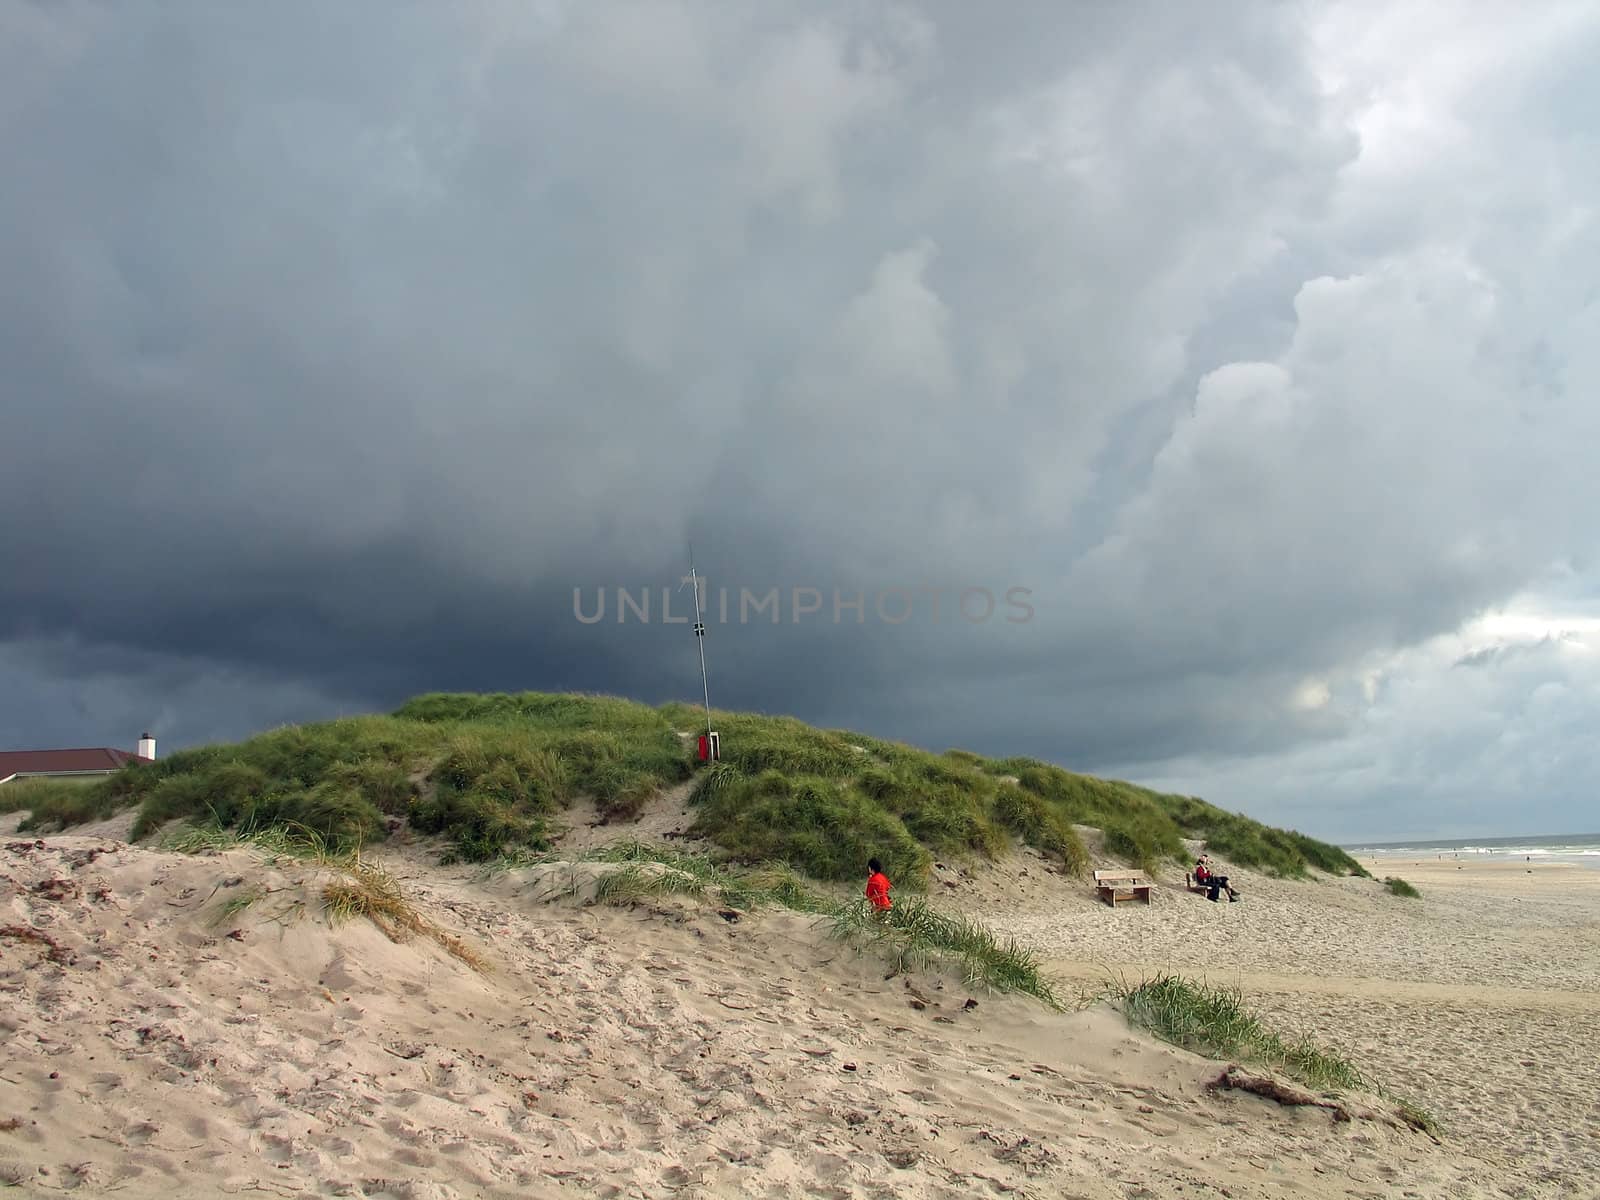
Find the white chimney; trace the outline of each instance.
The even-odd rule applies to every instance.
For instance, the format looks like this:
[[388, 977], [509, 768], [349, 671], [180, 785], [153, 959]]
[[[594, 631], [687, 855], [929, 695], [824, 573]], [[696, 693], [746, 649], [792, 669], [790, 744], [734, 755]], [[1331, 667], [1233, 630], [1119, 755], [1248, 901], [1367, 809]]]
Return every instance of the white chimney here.
[[139, 757], [153, 761], [156, 757], [156, 743], [154, 737], [148, 732], [144, 732], [138, 743], [137, 753]]

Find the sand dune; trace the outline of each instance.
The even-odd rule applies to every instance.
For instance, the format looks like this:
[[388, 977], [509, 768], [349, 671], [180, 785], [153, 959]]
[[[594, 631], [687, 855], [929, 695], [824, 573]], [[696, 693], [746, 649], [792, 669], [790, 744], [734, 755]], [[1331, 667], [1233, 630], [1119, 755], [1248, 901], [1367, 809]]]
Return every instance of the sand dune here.
[[[0, 845], [1, 927], [32, 932], [1, 937], [0, 1176], [38, 1194], [366, 1196], [909, 1196], [1169, 1197], [1225, 1186], [1228, 1197], [1534, 1196], [1567, 1194], [1461, 1142], [1438, 1147], [1412, 1131], [1202, 1087], [1219, 1066], [1135, 1034], [1107, 1007], [1059, 1016], [1028, 1000], [968, 992], [954, 976], [895, 977], [795, 914], [751, 914], [731, 923], [706, 908], [670, 902], [625, 909], [584, 906], [600, 865], [544, 866], [483, 878], [394, 849], [389, 860], [422, 911], [486, 958], [477, 972], [424, 937], [394, 943], [365, 920], [330, 927], [320, 907], [324, 871], [298, 863], [265, 864], [243, 851], [191, 858], [78, 835], [35, 840], [13, 834]], [[1013, 904], [1016, 926], [1047, 942], [1053, 891], [1061, 946], [1119, 951], [1129, 962], [1149, 959], [1163, 916], [1215, 932], [1233, 921], [1235, 952], [1266, 908], [1267, 887], [1230, 911], [1160, 899], [1148, 912], [1069, 907], [1076, 890], [1046, 878], [1037, 910]], [[1350, 994], [1283, 990], [1285, 1012], [1310, 1018], [1293, 998], [1339, 1010]], [[1373, 1018], [1361, 1053], [1382, 1060], [1392, 1013]], [[1345, 895], [1346, 884], [1274, 885], [1284, 895]], [[1269, 954], [1236, 953], [1242, 969], [1289, 971]], [[1465, 1012], [1498, 1011], [1462, 998]]]

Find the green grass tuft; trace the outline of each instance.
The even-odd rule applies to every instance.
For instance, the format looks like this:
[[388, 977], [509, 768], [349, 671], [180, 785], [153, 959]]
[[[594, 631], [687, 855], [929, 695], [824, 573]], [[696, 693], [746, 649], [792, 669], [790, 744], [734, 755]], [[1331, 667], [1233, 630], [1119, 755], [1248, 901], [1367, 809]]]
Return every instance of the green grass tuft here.
[[103, 819], [114, 814], [118, 804], [107, 795], [103, 780], [84, 781], [47, 779], [23, 779], [0, 786], [0, 812], [12, 812], [28, 809], [30, 814], [18, 825], [21, 831], [48, 831]]
[[[358, 917], [366, 917], [392, 940], [399, 942], [414, 934], [424, 936], [473, 969], [484, 970], [485, 962], [475, 950], [421, 915], [393, 877], [382, 866], [363, 859], [358, 851], [331, 844], [318, 829], [293, 822], [273, 821], [229, 827], [215, 822], [186, 827], [168, 836], [163, 846], [176, 852], [199, 854], [247, 850], [269, 864], [284, 859], [306, 862], [335, 873], [336, 877], [322, 887], [322, 899], [330, 926]], [[223, 902], [211, 919], [214, 925], [226, 923], [265, 897], [267, 893], [254, 886]]]
[[1014, 833], [1026, 844], [1048, 855], [1058, 857], [1074, 875], [1083, 875], [1089, 870], [1090, 860], [1078, 832], [1059, 807], [1053, 806], [1037, 793], [1010, 785], [1003, 785], [997, 791], [993, 811], [997, 822]]
[[1198, 798], [1150, 793], [1156, 801], [1188, 834], [1205, 839], [1206, 849], [1239, 866], [1250, 867], [1281, 878], [1305, 878], [1311, 868], [1338, 875], [1368, 877], [1368, 872], [1344, 850], [1294, 831], [1271, 828], [1239, 814], [1227, 812]]
[[397, 880], [382, 867], [355, 857], [338, 864], [343, 876], [326, 884], [322, 892], [326, 916], [331, 927], [363, 916], [393, 941], [401, 942], [413, 935], [420, 935], [434, 942], [449, 954], [473, 969], [481, 971], [487, 967], [484, 958], [459, 938], [449, 933], [423, 915], [401, 888]]
[[216, 854], [236, 850], [249, 851], [268, 863], [283, 859], [308, 861], [323, 865], [339, 862], [350, 856], [337, 850], [316, 830], [293, 822], [276, 821], [259, 825], [248, 822], [235, 826], [224, 826], [214, 819], [209, 822], [179, 828], [164, 839], [163, 848], [180, 853], [197, 854]]
[[1420, 899], [1421, 894], [1416, 887], [1397, 877], [1386, 877], [1383, 884], [1390, 894], [1401, 897]]
[[621, 864], [625, 868], [602, 881], [597, 896], [610, 903], [621, 903], [651, 895], [682, 894], [712, 899], [729, 908], [752, 910], [772, 906], [808, 914], [831, 913], [836, 906], [813, 889], [798, 873], [781, 863], [764, 864], [752, 870], [737, 871], [703, 856], [676, 853], [652, 844], [625, 840], [591, 851], [583, 860]]
[[598, 902], [613, 904], [625, 904], [660, 895], [681, 895], [701, 898], [708, 892], [705, 878], [669, 867], [656, 867], [650, 864], [630, 863], [600, 878], [597, 883], [595, 895]]
[[960, 915], [942, 913], [920, 900], [897, 903], [887, 914], [876, 914], [863, 900], [838, 908], [833, 915], [833, 934], [842, 940], [869, 945], [887, 958], [898, 972], [944, 961], [958, 963], [969, 986], [986, 986], [999, 992], [1018, 992], [1031, 995], [1055, 1009], [1063, 1006], [1056, 992], [1040, 971], [1037, 956], [1011, 939], [1002, 939], [980, 924]]
[[794, 777], [768, 769], [758, 776], [744, 777], [709, 794], [697, 793], [697, 815], [691, 832], [707, 837], [735, 860], [752, 865], [779, 860], [816, 879], [835, 881], [864, 878], [868, 859], [877, 856], [898, 884], [912, 889], [925, 887], [933, 858], [900, 818], [857, 790], [837, 780], [813, 776]]
[[603, 903], [626, 904], [664, 895], [686, 895], [747, 911], [773, 906], [830, 919], [833, 936], [877, 951], [900, 971], [948, 961], [960, 965], [968, 984], [1032, 995], [1053, 1007], [1062, 1007], [1054, 990], [1041, 974], [1036, 956], [1010, 939], [1000, 939], [985, 927], [962, 916], [942, 913], [920, 900], [898, 902], [885, 919], [872, 914], [864, 901], [841, 904], [817, 893], [796, 872], [781, 864], [768, 864], [740, 872], [701, 856], [680, 854], [644, 843], [624, 841], [590, 852], [586, 860], [619, 864], [620, 868], [599, 880], [595, 897]]
[[1406, 1124], [1426, 1134], [1437, 1142], [1443, 1138], [1443, 1131], [1435, 1118], [1426, 1110], [1407, 1099], [1390, 1095], [1385, 1096], [1395, 1107], [1395, 1112]]
[[245, 889], [230, 897], [221, 904], [211, 919], [211, 924], [215, 927], [230, 923], [251, 906], [264, 898], [266, 893], [257, 888]]
[[1344, 1055], [1320, 1046], [1307, 1036], [1289, 1040], [1264, 1025], [1244, 1004], [1240, 991], [1166, 974], [1134, 985], [1116, 981], [1107, 990], [1120, 1001], [1129, 1023], [1145, 1029], [1163, 1040], [1211, 1058], [1257, 1063], [1283, 1073], [1320, 1092], [1363, 1091], [1390, 1102], [1399, 1119], [1437, 1139], [1441, 1134], [1438, 1124], [1423, 1108], [1365, 1077]]
[[1307, 1039], [1290, 1042], [1265, 1027], [1244, 1005], [1239, 990], [1193, 981], [1176, 975], [1162, 975], [1135, 985], [1115, 988], [1129, 1022], [1150, 1031], [1159, 1038], [1209, 1057], [1241, 1059], [1279, 1069], [1315, 1089], [1347, 1090], [1371, 1087], [1357, 1069], [1339, 1054], [1321, 1049]]

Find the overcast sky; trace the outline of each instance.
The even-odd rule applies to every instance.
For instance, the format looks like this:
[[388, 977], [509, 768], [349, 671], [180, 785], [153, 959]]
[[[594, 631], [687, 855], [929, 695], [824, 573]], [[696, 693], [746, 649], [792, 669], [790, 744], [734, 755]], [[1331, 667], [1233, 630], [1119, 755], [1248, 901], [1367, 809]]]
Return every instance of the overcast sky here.
[[[529, 0], [0, 3], [0, 747], [126, 745], [148, 726], [166, 751], [296, 721], [379, 709], [436, 689], [588, 689], [656, 701], [700, 696], [695, 637], [660, 613], [693, 541], [712, 605], [706, 644], [713, 702], [992, 754], [1024, 753], [1183, 791], [1333, 840], [1582, 831], [1600, 790], [1600, 454], [1600, 9], [1591, 0], [1177, 4], [1167, 0], [758, 4]], [[617, 621], [617, 588], [651, 592], [650, 620]], [[776, 608], [739, 613], [776, 587]]]

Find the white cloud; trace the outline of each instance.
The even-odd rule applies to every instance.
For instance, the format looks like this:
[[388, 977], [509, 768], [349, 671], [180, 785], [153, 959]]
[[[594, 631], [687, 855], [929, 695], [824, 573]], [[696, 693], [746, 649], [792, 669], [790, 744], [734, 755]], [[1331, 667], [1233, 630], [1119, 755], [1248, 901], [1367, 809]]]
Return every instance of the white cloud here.
[[1343, 840], [1587, 831], [1600, 759], [1584, 732], [1600, 715], [1600, 607], [1551, 614], [1549, 598], [1535, 594], [1518, 596], [1505, 610], [1470, 622], [1461, 629], [1352, 666], [1338, 678], [1305, 689], [1344, 706], [1346, 722], [1336, 738], [1271, 755], [1178, 759], [1151, 773], [1153, 786], [1229, 797], [1226, 806], [1280, 813], [1286, 821]]

